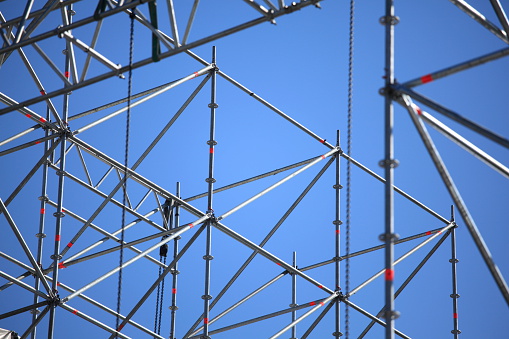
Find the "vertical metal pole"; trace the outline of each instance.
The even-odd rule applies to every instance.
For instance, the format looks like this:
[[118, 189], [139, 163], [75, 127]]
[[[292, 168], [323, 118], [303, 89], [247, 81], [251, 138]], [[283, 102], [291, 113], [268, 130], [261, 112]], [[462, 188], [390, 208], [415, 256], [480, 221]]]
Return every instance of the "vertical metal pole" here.
[[[60, 147], [60, 165], [58, 173], [59, 178], [57, 205], [57, 209], [54, 215], [56, 218], [54, 253], [51, 257], [53, 261], [53, 274], [52, 289], [58, 297], [58, 292], [57, 288], [58, 284], [58, 264], [61, 258], [59, 254], [60, 250], [61, 231], [62, 225], [62, 219], [65, 215], [63, 211], [64, 185], [64, 175], [66, 160], [66, 142], [67, 136], [64, 131]], [[55, 320], [55, 309], [57, 305], [53, 304], [50, 308], [50, 313], [48, 331], [48, 339], [53, 339]], [[65, 93], [63, 99], [62, 120], [65, 125], [68, 117], [69, 99], [69, 93]], [[65, 75], [69, 75], [70, 65], [70, 56], [67, 52], [65, 59]], [[72, 9], [72, 4], [63, 9], [68, 18], [69, 24], [72, 20], [72, 16], [71, 13]], [[68, 83], [64, 83], [64, 86], [68, 87]]]
[[[341, 276], [340, 267], [340, 226], [342, 223], [340, 220], [340, 190], [342, 187], [340, 184], [340, 161], [341, 157], [338, 153], [336, 156], [336, 175], [335, 184], [333, 187], [335, 190], [335, 221], [334, 219], [335, 230], [335, 290], [338, 291], [340, 290], [340, 274]], [[340, 303], [336, 302], [334, 306], [335, 308], [335, 330], [333, 334], [334, 338], [338, 338], [343, 335], [340, 331], [340, 324], [341, 320], [340, 313]], [[337, 139], [336, 146], [340, 147], [340, 132], [341, 131], [337, 130]]]
[[385, 339], [394, 339], [394, 286], [394, 276], [393, 264], [394, 258], [394, 213], [393, 169], [396, 163], [393, 157], [393, 111], [392, 88], [394, 81], [394, 24], [396, 24], [396, 18], [394, 15], [394, 0], [386, 0], [385, 15], [380, 22], [385, 25], [385, 87], [384, 91], [385, 101], [385, 158], [382, 163], [385, 170], [385, 232], [382, 237], [385, 242], [385, 319], [386, 323], [385, 332]]
[[[44, 163], [42, 166], [42, 183], [41, 196], [39, 197], [40, 205], [39, 232], [35, 235], [38, 239], [37, 255], [36, 258], [38, 264], [42, 267], [43, 241], [46, 235], [44, 234], [45, 222], [45, 216], [47, 197], [47, 188], [48, 168], [48, 164]], [[32, 309], [32, 323], [35, 323], [37, 320], [38, 309]], [[39, 276], [35, 275], [35, 281], [34, 288], [39, 291], [40, 281]], [[49, 150], [50, 141], [46, 139], [44, 147], [44, 154]], [[37, 327], [35, 327], [31, 333], [31, 338], [34, 339], [36, 338], [36, 331]], [[34, 304], [39, 303], [39, 298], [37, 294], [34, 294]], [[50, 110], [48, 106], [46, 117], [47, 121], [50, 121]], [[46, 128], [45, 135], [46, 137], [49, 136], [50, 131]]]
[[[296, 290], [297, 278], [296, 274], [291, 274], [292, 280], [292, 303], [289, 307], [297, 307], [298, 305], [296, 299], [297, 301], [297, 294]], [[296, 326], [295, 324], [292, 328], [292, 335], [290, 339], [297, 339], [297, 331]], [[297, 261], [296, 253], [297, 252], [293, 252], [293, 267], [297, 269], [296, 259]], [[292, 311], [292, 323], [296, 322], [297, 317], [297, 313], [296, 311]]]
[[[176, 339], [176, 312], [178, 308], [176, 304], [177, 298], [177, 275], [179, 274], [178, 267], [178, 262], [176, 262], [174, 267], [171, 272], [172, 274], [172, 304], [170, 307], [171, 313], [171, 317], [170, 332], [169, 339]], [[176, 204], [175, 209], [174, 223], [178, 226], [179, 224], [180, 205]], [[180, 236], [174, 239], [174, 248], [173, 261], [177, 257], [179, 249], [178, 246]], [[180, 182], [177, 182], [176, 189], [176, 194], [177, 198], [181, 198], [180, 191]], [[172, 224], [170, 224], [170, 228], [174, 228]]]
[[[455, 339], [458, 339], [461, 332], [458, 326], [459, 322], [458, 321], [458, 309], [457, 300], [459, 296], [457, 289], [457, 278], [456, 265], [459, 261], [456, 255], [456, 245], [455, 230], [457, 227], [456, 223], [455, 226], [451, 228], [451, 257], [450, 261], [452, 265], [452, 292], [451, 296], [453, 304], [453, 324], [454, 328], [451, 332]], [[454, 206], [451, 206], [451, 222], [455, 223], [454, 222]]]
[[[213, 45], [212, 54], [212, 65], [214, 66], [211, 71], [211, 101], [209, 105], [210, 111], [210, 137], [208, 142], [209, 148], [209, 175], [206, 180], [208, 183], [208, 209], [207, 213], [213, 215], [213, 185], [216, 180], [213, 178], [214, 162], [214, 155], [215, 145], [218, 143], [214, 140], [215, 134], [215, 110], [218, 106], [216, 102], [216, 51], [216, 47]], [[212, 220], [207, 220], [206, 253], [204, 257], [206, 262], [205, 271], [205, 292], [202, 297], [204, 300], [204, 315], [203, 338], [208, 339], [210, 312], [210, 301], [212, 297], [210, 294], [210, 277], [211, 261], [213, 258], [211, 254], [211, 224]]]

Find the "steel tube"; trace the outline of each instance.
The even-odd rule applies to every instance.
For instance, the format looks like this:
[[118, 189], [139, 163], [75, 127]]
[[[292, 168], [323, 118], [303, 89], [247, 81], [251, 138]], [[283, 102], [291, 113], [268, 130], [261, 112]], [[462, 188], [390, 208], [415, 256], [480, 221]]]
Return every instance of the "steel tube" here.
[[[376, 317], [348, 300], [343, 300], [344, 303], [347, 304], [346, 303], [355, 310], [373, 320], [386, 328], [388, 327], [386, 323]], [[394, 328], [393, 329], [393, 334], [395, 334], [403, 338], [407, 339], [411, 339], [411, 338]]]
[[406, 106], [424, 144], [447, 189], [459, 211], [477, 247], [507, 304], [509, 305], [509, 288], [505, 280], [493, 259], [491, 254], [465, 204], [437, 150], [425, 127], [422, 122], [418, 119], [417, 114], [406, 97], [403, 97]]
[[337, 300], [333, 301], [335, 302], [330, 302], [324, 309], [320, 314], [301, 337], [299, 338], [302, 339], [306, 339], [316, 327], [322, 320], [323, 318], [329, 311], [332, 307], [334, 305], [340, 302]]
[[283, 261], [271, 253], [247, 239], [242, 236], [231, 229], [220, 223], [216, 221], [213, 225], [221, 231], [236, 240], [253, 250], [257, 250], [261, 255], [285, 269], [290, 273], [296, 274], [300, 276], [304, 279], [321, 289], [330, 294], [334, 293], [334, 291], [298, 270], [297, 270], [287, 263]]
[[[438, 249], [446, 239], [449, 235], [449, 231], [440, 238], [440, 239], [433, 247], [430, 251], [412, 272], [398, 289], [394, 296], [395, 300], [399, 295], [406, 287], [417, 274], [420, 270]], [[358, 339], [362, 339], [372, 327], [376, 323], [373, 319], [370, 323], [359, 336]], [[384, 314], [384, 308], [382, 308], [377, 315], [378, 318]]]
[[[217, 193], [226, 190], [245, 184], [267, 177], [273, 175], [304, 165], [309, 163], [313, 161], [317, 157], [312, 157], [314, 158], [309, 159], [287, 166], [278, 169], [256, 176], [228, 185], [215, 189], [214, 189], [213, 193]], [[197, 195], [184, 199], [187, 202], [201, 198], [202, 198], [207, 196], [207, 192]]]
[[464, 1], [462, 0], [450, 0], [451, 2], [480, 24], [506, 43], [509, 44], [509, 40], [506, 32], [501, 30], [494, 24], [488, 20], [480, 13], [474, 8]]
[[61, 135], [55, 134], [51, 135], [48, 135], [44, 137], [25, 143], [21, 145], [17, 146], [11, 148], [0, 152], [0, 157], [8, 154], [13, 153], [26, 148], [37, 145], [43, 142], [59, 137]]
[[432, 73], [430, 73], [403, 83], [402, 86], [409, 88], [415, 87], [424, 84], [459, 72], [497, 59], [505, 56], [509, 55], [509, 47], [508, 47], [467, 61]]
[[495, 12], [506, 34], [506, 37], [509, 33], [509, 22], [503, 8], [502, 7], [499, 1], [500, 0], [490, 0], [490, 1]]
[[279, 337], [288, 330], [294, 326], [298, 323], [303, 320], [316, 311], [321, 307], [330, 302], [339, 296], [339, 292], [335, 292], [328, 297], [317, 305], [315, 306], [300, 317], [278, 332], [269, 338], [271, 339], [275, 339]]
[[25, 332], [21, 335], [20, 339], [24, 339], [28, 337], [29, 334], [32, 334], [32, 338], [35, 338], [36, 328], [37, 326], [44, 317], [48, 312], [51, 306], [49, 305], [44, 308], [44, 309], [37, 317], [34, 313], [34, 317], [36, 317], [36, 318]]
[[0, 210], [3, 214], [22, 248], [33, 267], [38, 277], [51, 298], [55, 297], [55, 295], [44, 275], [36, 260], [33, 256], [29, 248], [22, 235], [11, 216], [4, 203], [0, 197]]
[[504, 176], [509, 179], [509, 168], [508, 168], [485, 152], [454, 131], [450, 128], [428, 113], [423, 111], [416, 107], [413, 109], [419, 113], [419, 115], [424, 121], [443, 134], [458, 145], [495, 170]]
[[187, 41], [191, 28], [193, 23], [197, 8], [198, 5], [200, 0], [194, 0], [193, 4], [188, 21], [187, 22], [186, 29], [182, 40], [182, 44], [185, 45]]
[[[156, 280], [129, 313], [122, 322], [117, 330], [120, 331], [125, 325], [139, 309], [144, 303], [159, 284], [166, 276], [176, 264], [178, 261], [186, 252], [198, 237], [205, 228], [205, 226], [201, 226], [195, 233], [186, 244], [178, 254], [159, 276]], [[112, 339], [113, 335], [109, 338]]]
[[[146, 250], [127, 261], [122, 265], [122, 268], [125, 268], [139, 259], [162, 245], [179, 236], [190, 229], [199, 224], [209, 219], [210, 215], [206, 215], [193, 222], [182, 227], [180, 230], [166, 238], [157, 243]], [[92, 287], [120, 270], [120, 267], [116, 267], [110, 271], [100, 277], [94, 281], [86, 285], [80, 289], [66, 297], [61, 301], [65, 302], [68, 301]]]
[[321, 156], [315, 159], [315, 160], [289, 175], [266, 189], [247, 200], [226, 212], [221, 215], [218, 219], [218, 221], [223, 219], [235, 212], [244, 207], [253, 201], [264, 195], [285, 182], [291, 179], [302, 172], [306, 170], [327, 157], [331, 156], [335, 153], [341, 150], [338, 148], [333, 148], [333, 149]]
[[[313, 179], [290, 207], [266, 236], [259, 245], [261, 247], [265, 246], [265, 245], [302, 200], [321, 177], [332, 163], [335, 160], [332, 157]], [[211, 304], [211, 310], [215, 305], [222, 297], [233, 284], [255, 257], [258, 252], [255, 250], [237, 271], [229, 281], [218, 294], [217, 296]], [[195, 328], [203, 318], [203, 314], [194, 324], [186, 335], [189, 335], [191, 331]]]
[[478, 133], [502, 146], [509, 149], [509, 140], [489, 130], [482, 126], [463, 117], [457, 113], [442, 106], [428, 98], [422, 95], [402, 86], [396, 86], [396, 90], [401, 93], [406, 94], [416, 100], [438, 112], [457, 122], [473, 131]]
[[[437, 233], [431, 236], [410, 250], [400, 257], [395, 261], [394, 260], [393, 266], [398, 264], [412, 254], [437, 237], [442, 233], [450, 229], [455, 224], [451, 223], [444, 227]], [[370, 283], [385, 273], [385, 270], [381, 270], [363, 283], [351, 291], [348, 296], [349, 297], [353, 295]]]
[[[172, 272], [172, 291], [177, 291], [178, 285], [178, 267], [179, 243], [179, 239], [175, 237], [174, 241], [173, 254], [173, 258], [175, 262], [174, 268]], [[170, 330], [169, 339], [176, 339], [176, 312], [178, 308], [177, 305], [177, 293], [172, 293], [172, 305], [170, 308], [171, 312], [170, 321]], [[170, 228], [173, 229], [174, 225], [178, 225], [180, 221], [180, 208], [178, 204], [175, 207], [175, 214], [174, 218], [170, 224]], [[180, 188], [180, 182], [177, 182], [176, 187], [176, 196], [181, 199]]]

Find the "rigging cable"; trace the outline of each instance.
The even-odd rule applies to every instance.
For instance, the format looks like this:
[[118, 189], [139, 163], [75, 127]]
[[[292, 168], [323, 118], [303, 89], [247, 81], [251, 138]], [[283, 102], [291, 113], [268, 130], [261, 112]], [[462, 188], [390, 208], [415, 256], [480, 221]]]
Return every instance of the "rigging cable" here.
[[123, 187], [124, 195], [123, 193], [122, 212], [122, 226], [121, 230], [119, 263], [118, 286], [117, 302], [116, 333], [115, 338], [118, 338], [118, 333], [121, 329], [120, 324], [121, 297], [122, 293], [122, 269], [124, 257], [125, 224], [127, 197], [127, 181], [128, 169], [129, 149], [130, 127], [130, 121], [132, 89], [132, 73], [134, 42], [134, 30], [135, 8], [133, 8], [130, 17], [130, 35], [129, 58], [128, 90], [127, 101], [126, 127], [125, 140], [124, 168]]
[[[347, 122], [347, 154], [352, 157], [352, 117], [353, 95], [353, 72], [354, 50], [354, 14], [355, 0], [350, 0], [349, 17], [349, 55], [348, 78], [348, 99]], [[345, 273], [345, 293], [348, 298], [350, 290], [350, 237], [351, 215], [351, 162], [347, 160], [346, 175], [346, 215], [345, 226], [346, 230], [345, 243], [346, 250]], [[349, 339], [349, 307], [347, 303], [345, 306], [345, 338]]]

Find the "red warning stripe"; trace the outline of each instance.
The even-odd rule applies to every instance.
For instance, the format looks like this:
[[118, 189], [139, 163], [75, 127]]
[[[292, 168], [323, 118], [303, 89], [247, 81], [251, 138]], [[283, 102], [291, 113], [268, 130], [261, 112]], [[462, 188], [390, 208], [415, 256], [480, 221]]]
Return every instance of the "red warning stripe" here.
[[431, 74], [429, 74], [422, 76], [421, 79], [422, 84], [428, 83], [433, 81], [434, 80]]
[[340, 230], [335, 230], [336, 235], [337, 234], [340, 234]]
[[38, 121], [45, 123], [46, 121], [46, 119], [42, 117], [38, 119], [40, 120]]
[[320, 306], [324, 306], [325, 303], [324, 302], [320, 302]]
[[117, 331], [121, 331], [123, 329], [124, 325], [122, 323], [117, 329]]
[[177, 294], [177, 289], [176, 288], [172, 288], [172, 294]]
[[68, 248], [71, 248], [73, 245], [72, 241], [71, 243], [70, 241], [67, 245]]
[[321, 155], [321, 159], [325, 159], [325, 155]]
[[209, 151], [212, 155], [214, 152], [214, 148], [211, 147], [209, 150]]
[[453, 313], [453, 317], [454, 319], [458, 319], [458, 314], [457, 313]]
[[422, 110], [417, 106], [415, 106], [417, 114], [420, 115], [422, 115]]
[[61, 262], [58, 264], [58, 268], [61, 269], [66, 268], [66, 267], [63, 262]]
[[428, 235], [431, 235], [431, 231], [428, 231], [424, 234]]
[[73, 310], [72, 314], [77, 315], [78, 314], [78, 310], [74, 309], [76, 310]]
[[25, 116], [29, 118], [33, 117], [31, 115], [31, 114], [26, 113]]
[[308, 304], [311, 306], [313, 306], [317, 304], [313, 301]]
[[322, 285], [318, 285], [319, 288], [323, 289], [323, 286]]
[[388, 281], [393, 281], [394, 279], [394, 270], [390, 269], [386, 269], [385, 272], [385, 280]]
[[199, 73], [197, 72], [192, 73], [196, 76], [194, 77], [198, 77], [199, 75]]
[[40, 209], [40, 214], [45, 214], [45, 209], [43, 208]]
[[64, 76], [67, 78], [71, 77], [70, 76], [70, 74], [67, 70], [65, 73], [64, 71]]
[[204, 324], [208, 324], [209, 323], [209, 319], [208, 318], [204, 318]]
[[46, 93], [45, 90], [40, 90], [40, 94], [43, 95], [47, 94]]
[[56, 235], [55, 237], [55, 241], [60, 241], [61, 239], [61, 235]]
[[192, 228], [194, 227], [193, 223], [188, 224], [189, 227]]
[[321, 139], [320, 142], [321, 143], [325, 143], [325, 139]]
[[41, 143], [41, 141], [36, 141], [32, 144], [36, 145]]

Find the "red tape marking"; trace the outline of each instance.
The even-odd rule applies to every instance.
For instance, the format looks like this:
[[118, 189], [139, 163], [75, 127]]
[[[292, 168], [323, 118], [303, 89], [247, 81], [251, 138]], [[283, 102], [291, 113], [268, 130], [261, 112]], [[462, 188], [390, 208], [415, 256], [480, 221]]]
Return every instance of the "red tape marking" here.
[[418, 115], [422, 115], [422, 111], [418, 106], [414, 107], [416, 108], [416, 111]]
[[42, 142], [40, 141], [36, 141], [35, 140], [34, 145], [40, 144]]
[[318, 285], [319, 288], [323, 289], [323, 286], [322, 285]]
[[279, 266], [281, 266], [281, 264], [279, 263], [275, 263]]
[[71, 248], [73, 245], [72, 241], [71, 243], [70, 241], [67, 245], [67, 247]]
[[194, 77], [198, 77], [199, 76], [198, 72], [196, 72], [192, 73], [196, 76]]
[[431, 74], [429, 74], [422, 76], [421, 79], [422, 84], [428, 83], [433, 81], [434, 80]]
[[72, 314], [77, 315], [78, 314], [78, 310], [75, 309], [72, 313]]
[[214, 153], [214, 148], [210, 148], [209, 152], [212, 154]]
[[428, 231], [424, 234], [428, 235], [431, 235], [431, 231]]
[[390, 269], [386, 269], [385, 272], [385, 280], [388, 281], [393, 281], [394, 279], [394, 270]]
[[65, 73], [64, 71], [64, 76], [67, 78], [71, 77], [70, 76], [70, 74], [67, 70]]
[[62, 284], [59, 282], [57, 282], [57, 286], [60, 286]]
[[32, 117], [31, 114], [27, 114], [29, 113], [25, 114], [26, 117], [31, 118]]
[[172, 294], [176, 294], [177, 293], [177, 289], [175, 288], [172, 289]]
[[66, 267], [63, 262], [61, 262], [58, 264], [58, 268], [61, 269], [66, 268]]
[[324, 302], [320, 302], [320, 306], [323, 306], [324, 304]]
[[123, 329], [124, 325], [120, 325], [117, 329], [117, 331], [121, 331]]
[[40, 90], [40, 94], [43, 95], [47, 94], [46, 93], [45, 90]]
[[317, 304], [313, 301], [308, 304], [311, 306], [313, 306]]
[[195, 226], [191, 223], [187, 226], [189, 226], [189, 228], [193, 228]]
[[325, 155], [321, 155], [321, 159], [325, 159]]
[[38, 121], [45, 123], [46, 121], [46, 119], [42, 117], [38, 119], [40, 120]]
[[40, 214], [45, 214], [45, 209], [43, 208], [40, 209]]
[[61, 236], [60, 235], [56, 235], [55, 237], [55, 241], [60, 241], [61, 240]]
[[340, 234], [340, 230], [335, 230], [336, 235], [337, 234]]
[[204, 318], [204, 324], [208, 324], [209, 323], [209, 319], [208, 318]]
[[320, 142], [321, 143], [325, 143], [325, 139], [321, 139]]
[[453, 318], [456, 319], [458, 318], [458, 314], [457, 313], [453, 313]]

